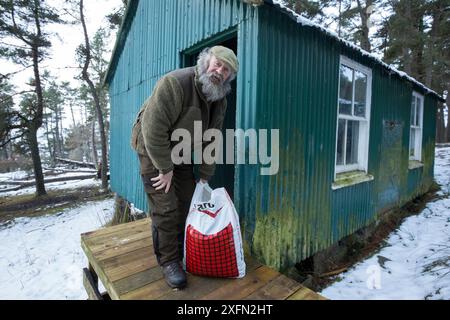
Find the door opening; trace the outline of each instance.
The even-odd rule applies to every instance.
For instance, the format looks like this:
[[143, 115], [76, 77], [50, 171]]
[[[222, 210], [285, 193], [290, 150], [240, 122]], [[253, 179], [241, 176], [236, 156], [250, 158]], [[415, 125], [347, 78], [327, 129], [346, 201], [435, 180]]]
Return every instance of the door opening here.
[[[234, 186], [235, 164], [217, 164], [215, 174], [209, 183], [213, 189], [214, 188], [225, 187], [232, 200], [234, 197]], [[199, 47], [194, 50], [184, 54], [183, 55], [181, 60], [184, 68], [196, 65], [199, 53], [206, 47], [211, 47], [217, 45], [221, 45], [229, 48], [234, 51], [237, 56], [237, 36], [234, 32], [230, 37], [224, 38], [216, 42], [212, 41], [209, 41], [207, 46]], [[225, 137], [226, 129], [236, 129], [236, 79], [231, 83], [232, 89], [227, 98], [227, 109], [222, 129], [223, 137]], [[224, 147], [223, 154], [224, 163], [226, 158], [226, 151]]]

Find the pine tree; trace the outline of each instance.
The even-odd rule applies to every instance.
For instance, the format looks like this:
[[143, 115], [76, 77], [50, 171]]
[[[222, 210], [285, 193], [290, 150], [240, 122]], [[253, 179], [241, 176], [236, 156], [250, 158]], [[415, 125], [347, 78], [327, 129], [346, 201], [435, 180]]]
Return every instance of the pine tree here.
[[31, 84], [34, 90], [34, 99], [26, 99], [26, 103], [22, 104], [25, 108], [22, 113], [14, 113], [16, 117], [20, 118], [19, 122], [23, 127], [26, 140], [30, 149], [34, 170], [36, 185], [36, 193], [38, 197], [46, 194], [45, 188], [38, 142], [37, 133], [43, 122], [43, 112], [44, 106], [43, 89], [41, 81], [41, 68], [40, 64], [47, 54], [48, 50], [51, 46], [50, 35], [44, 27], [54, 23], [62, 23], [62, 21], [54, 9], [48, 6], [45, 2], [38, 0], [0, 0], [0, 36], [7, 38], [14, 39], [15, 44], [0, 44], [0, 50], [3, 57], [7, 57], [16, 64], [22, 67], [32, 66], [33, 70], [33, 77]]

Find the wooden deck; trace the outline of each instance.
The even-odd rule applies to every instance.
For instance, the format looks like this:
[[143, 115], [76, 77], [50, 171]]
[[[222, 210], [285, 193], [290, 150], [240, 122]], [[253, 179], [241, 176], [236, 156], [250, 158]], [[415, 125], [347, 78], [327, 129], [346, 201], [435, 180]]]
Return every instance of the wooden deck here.
[[[205, 299], [212, 300], [265, 299], [324, 300], [325, 298], [289, 278], [270, 268], [259, 263], [250, 257], [246, 257], [247, 275], [241, 279], [220, 279], [195, 276], [188, 274], [188, 286], [183, 290], [173, 290], [167, 286], [153, 252], [150, 219], [144, 219], [133, 222], [89, 232], [81, 235], [81, 244], [89, 262], [89, 267], [84, 269], [84, 275], [83, 282], [90, 299], [97, 299], [108, 298], [120, 300], [135, 299], [177, 299], [196, 300]], [[98, 289], [98, 280], [99, 278], [108, 292], [101, 294]]]

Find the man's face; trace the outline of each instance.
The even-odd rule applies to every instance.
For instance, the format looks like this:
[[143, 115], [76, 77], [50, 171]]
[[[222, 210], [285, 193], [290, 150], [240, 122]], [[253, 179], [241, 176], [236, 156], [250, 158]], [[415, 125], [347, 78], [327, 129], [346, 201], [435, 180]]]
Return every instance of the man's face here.
[[212, 73], [211, 77], [210, 75], [210, 80], [216, 85], [223, 84], [223, 82], [227, 80], [229, 77], [231, 73], [231, 71], [228, 65], [224, 62], [218, 59], [213, 55], [212, 54], [207, 71], [208, 74]]

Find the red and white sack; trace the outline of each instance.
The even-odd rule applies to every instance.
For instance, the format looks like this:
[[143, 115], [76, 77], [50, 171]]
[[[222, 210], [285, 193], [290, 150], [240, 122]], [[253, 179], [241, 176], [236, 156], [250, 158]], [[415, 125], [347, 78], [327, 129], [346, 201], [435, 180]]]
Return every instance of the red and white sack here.
[[224, 187], [212, 190], [207, 183], [197, 183], [190, 207], [190, 211], [187, 218], [185, 230], [184, 257], [183, 263], [186, 271], [192, 274], [211, 277], [234, 278], [241, 278], [245, 276], [245, 264], [242, 243], [242, 239], [238, 216], [233, 203]]

